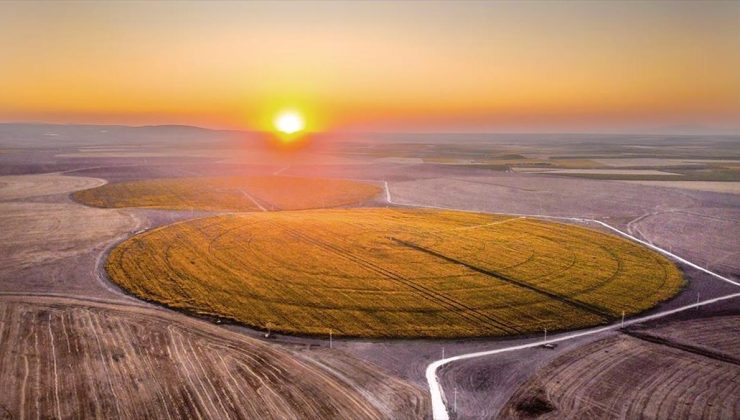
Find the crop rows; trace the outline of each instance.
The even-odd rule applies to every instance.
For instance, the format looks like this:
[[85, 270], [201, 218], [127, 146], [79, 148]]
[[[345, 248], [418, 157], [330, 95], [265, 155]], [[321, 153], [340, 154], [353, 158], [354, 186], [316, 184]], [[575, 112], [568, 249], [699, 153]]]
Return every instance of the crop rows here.
[[502, 418], [529, 418], [537, 411], [542, 418], [595, 418], [606, 419], [643, 418], [666, 419], [715, 418], [737, 418], [740, 413], [740, 382], [740, 365], [735, 361], [722, 360], [713, 354], [723, 349], [714, 349], [711, 353], [692, 349], [707, 343], [689, 343], [692, 338], [700, 337], [711, 342], [720, 341], [728, 351], [726, 359], [732, 360], [732, 353], [740, 343], [740, 336], [727, 329], [731, 325], [737, 325], [737, 316], [677, 322], [659, 329], [658, 335], [689, 340], [663, 343], [622, 335], [615, 336], [595, 342], [563, 355], [544, 368], [517, 390], [499, 415]]
[[344, 206], [355, 204], [371, 198], [380, 192], [380, 187], [364, 183], [345, 180], [289, 177], [279, 176], [253, 176], [247, 177], [191, 178], [157, 179], [124, 182], [104, 185], [99, 187], [76, 192], [73, 196], [78, 201], [89, 206], [111, 208], [137, 207], [182, 210], [234, 211], [287, 210]]
[[174, 224], [130, 239], [112, 251], [107, 266], [110, 278], [135, 295], [186, 311], [222, 317], [260, 328], [269, 328], [290, 333], [325, 335], [330, 329], [337, 335], [375, 337], [443, 337], [509, 335], [590, 326], [644, 310], [676, 293], [684, 282], [679, 271], [663, 257], [622, 239], [583, 228], [528, 219], [455, 212], [377, 209], [354, 209], [227, 215]]
[[182, 316], [162, 315], [161, 311], [61, 299], [4, 297], [0, 301], [0, 397], [0, 418], [107, 418], [128, 419], [151, 418], [216, 418], [220, 419], [251, 418], [419, 418], [429, 411], [422, 391], [354, 359], [344, 365], [341, 378], [310, 359], [310, 355], [299, 357], [295, 354]]

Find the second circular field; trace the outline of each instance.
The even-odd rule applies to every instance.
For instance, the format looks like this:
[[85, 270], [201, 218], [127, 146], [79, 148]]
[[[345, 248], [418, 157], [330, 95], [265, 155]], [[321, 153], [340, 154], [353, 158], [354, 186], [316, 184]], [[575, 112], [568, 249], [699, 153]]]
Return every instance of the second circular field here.
[[511, 335], [576, 328], [600, 324], [647, 309], [677, 293], [683, 284], [681, 272], [666, 258], [632, 242], [590, 229], [528, 218], [445, 211], [382, 209], [355, 209], [233, 214], [189, 221], [160, 228], [125, 241], [111, 252], [106, 268], [113, 281], [135, 295], [182, 310], [231, 319], [258, 328], [297, 334], [326, 335], [331, 331], [336, 335], [363, 337], [451, 337]]

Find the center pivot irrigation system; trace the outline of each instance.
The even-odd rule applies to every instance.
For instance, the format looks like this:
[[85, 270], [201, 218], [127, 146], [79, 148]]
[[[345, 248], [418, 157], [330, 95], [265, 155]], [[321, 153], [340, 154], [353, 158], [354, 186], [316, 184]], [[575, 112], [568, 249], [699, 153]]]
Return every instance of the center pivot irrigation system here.
[[[435, 420], [449, 420], [449, 414], [445, 402], [444, 393], [437, 376], [437, 371], [440, 367], [453, 362], [520, 350], [561, 342], [577, 338], [596, 334], [660, 318], [709, 304], [740, 297], [740, 292], [702, 301], [646, 316], [640, 317], [606, 326], [563, 335], [548, 339], [539, 340], [529, 343], [485, 351], [464, 354], [437, 360], [428, 365], [425, 372], [432, 401], [433, 416]], [[641, 244], [674, 260], [703, 272], [713, 277], [736, 286], [740, 286], [739, 282], [711, 271], [657, 246], [640, 239], [599, 220], [587, 218], [551, 216], [534, 214], [520, 214], [504, 213], [508, 215], [544, 219], [560, 220], [572, 222], [597, 224], [619, 235]], [[388, 203], [403, 206], [461, 211], [471, 211], [444, 207], [407, 203], [397, 203], [392, 200], [388, 182], [384, 181], [385, 198]], [[492, 214], [505, 214], [497, 213], [485, 212]]]

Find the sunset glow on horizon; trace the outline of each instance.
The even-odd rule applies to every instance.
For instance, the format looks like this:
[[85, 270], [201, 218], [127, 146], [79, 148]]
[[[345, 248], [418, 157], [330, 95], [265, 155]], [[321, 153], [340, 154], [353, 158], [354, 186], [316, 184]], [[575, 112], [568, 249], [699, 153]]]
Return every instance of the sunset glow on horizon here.
[[305, 131], [350, 130], [387, 131], [425, 131], [588, 130], [697, 125], [720, 129], [736, 129], [740, 123], [740, 3], [602, 2], [561, 2], [339, 3], [278, 2], [274, 3], [9, 3], [0, 3], [0, 79], [4, 84], [0, 102], [0, 120], [75, 123], [174, 124], [271, 131], [276, 113], [288, 108], [300, 109], [307, 124]]

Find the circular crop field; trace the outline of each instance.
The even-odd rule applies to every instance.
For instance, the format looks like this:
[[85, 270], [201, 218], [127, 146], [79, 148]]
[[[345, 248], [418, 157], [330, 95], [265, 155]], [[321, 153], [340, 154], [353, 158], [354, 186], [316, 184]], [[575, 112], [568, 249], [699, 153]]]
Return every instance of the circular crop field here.
[[649, 308], [677, 293], [684, 283], [681, 272], [663, 256], [626, 240], [586, 228], [528, 218], [445, 211], [382, 209], [350, 209], [235, 214], [192, 220], [160, 228], [127, 240], [112, 251], [106, 268], [113, 281], [137, 296], [190, 312], [222, 317], [259, 328], [296, 334], [337, 335], [364, 337], [453, 337], [510, 335], [575, 328], [605, 323]]
[[372, 198], [381, 191], [380, 187], [371, 184], [349, 180], [275, 176], [233, 176], [227, 177], [173, 178], [130, 181], [108, 184], [74, 193], [73, 197], [80, 203], [93, 207], [114, 208], [137, 207], [178, 210], [243, 211], [293, 210], [354, 205]]

